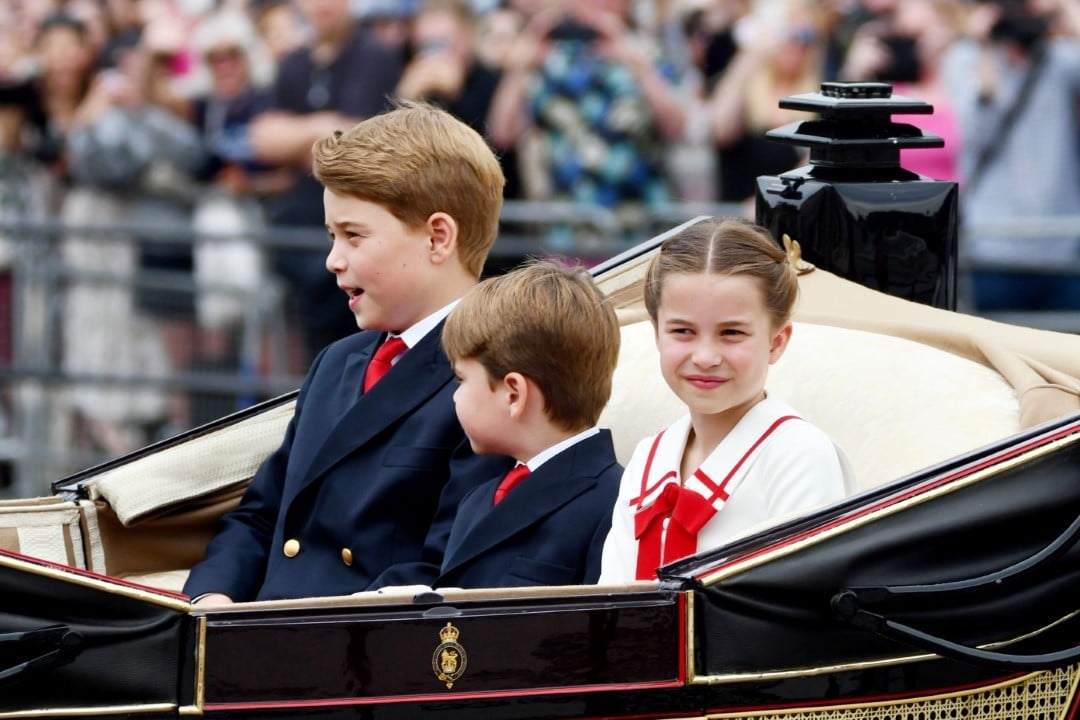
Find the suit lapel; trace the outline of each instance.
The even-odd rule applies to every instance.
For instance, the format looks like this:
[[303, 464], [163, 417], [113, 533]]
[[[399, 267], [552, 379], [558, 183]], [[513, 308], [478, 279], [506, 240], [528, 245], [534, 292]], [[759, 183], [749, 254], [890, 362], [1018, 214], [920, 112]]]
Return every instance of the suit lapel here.
[[376, 348], [385, 340], [386, 333], [379, 335], [376, 341], [371, 343], [366, 347], [348, 356], [343, 367], [337, 391], [328, 401], [327, 411], [332, 413], [331, 417], [340, 419], [354, 407], [360, 394], [365, 373]]
[[361, 394], [363, 373], [372, 354], [374, 345], [364, 353], [358, 353], [347, 361], [343, 376], [342, 394], [348, 406], [312, 458], [312, 463], [305, 475], [305, 485], [324, 473], [356, 449], [369, 442], [373, 437], [429, 399], [452, 379], [452, 370], [440, 348], [441, 324], [430, 332], [415, 346], [403, 354], [392, 370], [367, 393]]
[[511, 536], [547, 517], [596, 485], [598, 474], [617, 461], [610, 449], [609, 431], [603, 430], [598, 434], [589, 437], [546, 462], [506, 496], [496, 507], [491, 504], [498, 479], [479, 487], [459, 509], [458, 518], [470, 523], [453, 547], [447, 548], [443, 574], [448, 573], [491, 549]]

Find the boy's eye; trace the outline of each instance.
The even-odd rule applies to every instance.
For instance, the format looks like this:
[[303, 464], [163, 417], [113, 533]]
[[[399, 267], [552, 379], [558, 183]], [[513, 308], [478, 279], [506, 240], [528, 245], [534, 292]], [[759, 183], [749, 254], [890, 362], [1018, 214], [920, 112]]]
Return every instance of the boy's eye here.
[[327, 230], [327, 236], [328, 240], [331, 244], [335, 242], [342, 241], [354, 245], [356, 244], [360, 236], [355, 231], [345, 230], [336, 232], [333, 230]]

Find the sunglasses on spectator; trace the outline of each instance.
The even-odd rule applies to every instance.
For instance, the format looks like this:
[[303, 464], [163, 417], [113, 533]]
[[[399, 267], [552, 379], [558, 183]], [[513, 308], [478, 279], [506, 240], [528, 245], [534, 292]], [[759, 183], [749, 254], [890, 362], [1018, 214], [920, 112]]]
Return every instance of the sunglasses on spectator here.
[[207, 63], [213, 65], [223, 63], [234, 62], [240, 59], [241, 53], [239, 49], [235, 48], [226, 48], [222, 49], [217, 49], [207, 52], [205, 56]]

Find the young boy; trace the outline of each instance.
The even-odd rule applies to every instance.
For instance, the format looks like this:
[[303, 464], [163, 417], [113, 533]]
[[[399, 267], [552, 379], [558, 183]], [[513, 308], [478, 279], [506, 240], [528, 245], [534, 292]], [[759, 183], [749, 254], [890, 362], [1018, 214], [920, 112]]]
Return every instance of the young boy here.
[[442, 323], [455, 302], [475, 284], [494, 240], [502, 202], [503, 175], [496, 157], [477, 133], [447, 113], [422, 104], [406, 104], [318, 141], [313, 148], [313, 174], [323, 184], [325, 219], [331, 243], [326, 262], [362, 332], [330, 344], [317, 356], [300, 390], [295, 411], [280, 448], [265, 460], [237, 508], [226, 516], [203, 561], [192, 570], [184, 592], [203, 603], [352, 593], [392, 585], [430, 585], [436, 577], [456, 505], [477, 481], [510, 468], [510, 458], [474, 456], [453, 411], [453, 374], [439, 342]]
[[466, 295], [450, 315], [443, 331], [443, 345], [460, 383], [454, 395], [455, 409], [475, 453], [512, 455], [519, 463], [506, 477], [494, 474], [462, 499], [449, 538], [436, 587], [485, 587], [595, 583], [599, 577], [601, 554], [622, 472], [615, 456], [610, 431], [594, 427], [609, 397], [621, 337], [615, 312], [583, 268], [568, 269], [549, 262], [535, 262], [511, 273], [484, 281]]

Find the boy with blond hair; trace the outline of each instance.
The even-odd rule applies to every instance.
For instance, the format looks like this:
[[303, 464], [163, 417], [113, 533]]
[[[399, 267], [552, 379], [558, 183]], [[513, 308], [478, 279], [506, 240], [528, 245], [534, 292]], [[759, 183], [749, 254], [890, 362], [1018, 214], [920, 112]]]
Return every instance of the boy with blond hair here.
[[330, 245], [326, 263], [362, 331], [327, 346], [314, 361], [297, 397], [295, 412], [280, 448], [265, 460], [237, 508], [226, 516], [203, 561], [193, 569], [184, 590], [198, 602], [220, 604], [243, 600], [347, 594], [393, 585], [431, 585], [438, 572], [456, 506], [476, 482], [511, 466], [508, 457], [474, 455], [455, 415], [453, 372], [440, 346], [441, 327], [455, 302], [477, 283], [483, 263], [495, 240], [504, 180], [497, 158], [477, 133], [442, 110], [419, 103], [401, 103], [393, 110], [321, 139], [313, 146], [313, 171], [324, 187], [324, 210]]
[[602, 546], [608, 530], [622, 472], [615, 455], [610, 431], [596, 428], [598, 418], [609, 398], [621, 337], [615, 313], [586, 270], [539, 260], [502, 276], [486, 280], [467, 294], [447, 319], [441, 339], [460, 384], [454, 395], [455, 410], [475, 453], [509, 455], [519, 462], [506, 476], [493, 474], [463, 498], [454, 521], [436, 587], [492, 587], [596, 583], [599, 575]]

